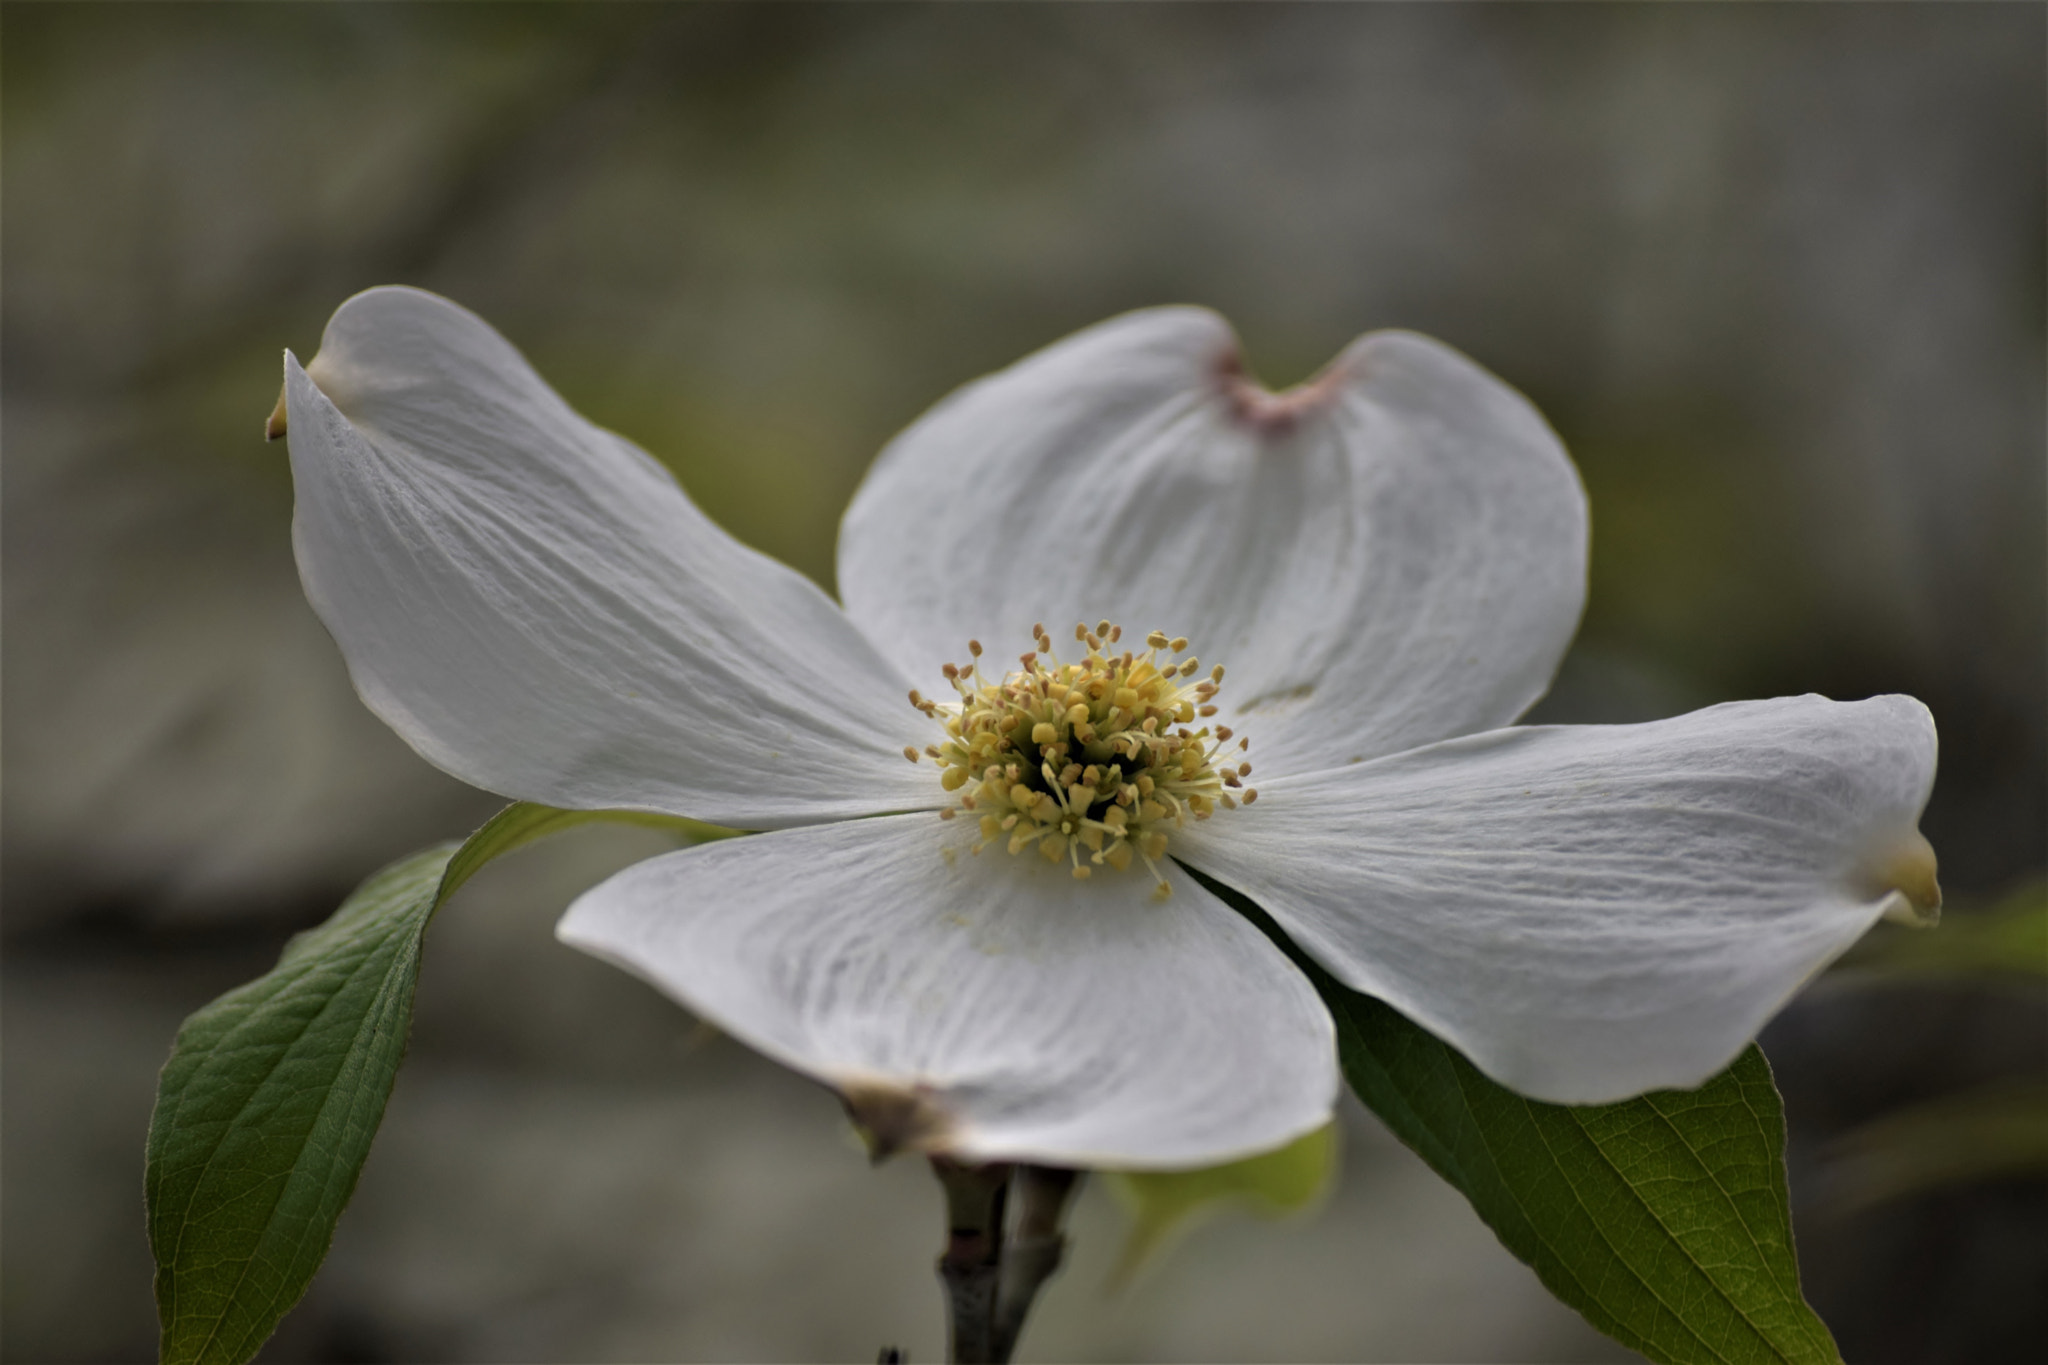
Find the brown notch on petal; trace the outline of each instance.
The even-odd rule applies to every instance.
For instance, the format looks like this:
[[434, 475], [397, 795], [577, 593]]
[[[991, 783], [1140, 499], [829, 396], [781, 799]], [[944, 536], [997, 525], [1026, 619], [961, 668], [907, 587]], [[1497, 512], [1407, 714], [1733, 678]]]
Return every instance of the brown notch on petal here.
[[1896, 904], [1886, 912], [1885, 918], [1916, 927], [1931, 927], [1939, 923], [1942, 895], [1937, 878], [1937, 857], [1929, 842], [1916, 829], [1889, 846], [1873, 864], [1870, 873], [1873, 894], [1896, 893], [1905, 904]]
[[1343, 383], [1350, 377], [1341, 356], [1305, 383], [1275, 394], [1248, 375], [1241, 352], [1234, 348], [1222, 354], [1216, 364], [1214, 378], [1226, 400], [1233, 418], [1264, 436], [1275, 437], [1291, 434], [1303, 417], [1332, 402]]
[[282, 386], [278, 399], [265, 424], [264, 435], [267, 442], [276, 440], [286, 435], [288, 418], [287, 390]]
[[953, 1126], [951, 1117], [937, 1104], [929, 1087], [919, 1086], [908, 1089], [874, 1082], [858, 1082], [840, 1086], [840, 1095], [850, 1119], [867, 1144], [872, 1160], [877, 1164], [905, 1149], [937, 1154], [946, 1148]]

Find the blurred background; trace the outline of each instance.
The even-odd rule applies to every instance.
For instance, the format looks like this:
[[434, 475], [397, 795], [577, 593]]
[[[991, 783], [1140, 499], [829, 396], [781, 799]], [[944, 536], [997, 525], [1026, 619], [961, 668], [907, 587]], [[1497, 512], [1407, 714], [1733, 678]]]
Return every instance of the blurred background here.
[[[309, 358], [332, 308], [363, 286], [408, 281], [459, 299], [503, 329], [580, 410], [656, 452], [719, 522], [830, 586], [836, 518], [878, 446], [949, 388], [1118, 310], [1199, 301], [1233, 318], [1267, 382], [1300, 380], [1360, 331], [1396, 325], [1442, 336], [1532, 396], [1577, 457], [1593, 503], [1593, 588], [1584, 629], [1538, 719], [1629, 722], [1751, 695], [1915, 693], [1936, 713], [1944, 759], [1927, 822], [1952, 908], [1937, 935], [1881, 931], [1766, 1034], [1788, 1105], [1796, 1224], [1809, 1294], [1854, 1361], [2016, 1360], [2048, 1340], [2048, 1188], [2040, 1139], [2048, 1039], [2039, 879], [2048, 863], [2048, 559], [2044, 559], [2044, 12], [2039, 6], [11, 6], [4, 11], [4, 996], [0, 996], [0, 1352], [13, 1361], [143, 1360], [155, 1347], [140, 1160], [156, 1074], [182, 1015], [255, 973], [383, 861], [474, 826], [499, 803], [427, 768], [363, 710], [295, 581], [285, 452], [260, 440], [287, 345]], [[640, 985], [553, 943], [551, 921], [576, 891], [660, 842], [620, 830], [563, 837], [479, 876], [432, 931], [410, 1062], [326, 1270], [266, 1353], [270, 1360], [872, 1359], [883, 1342], [941, 1359], [938, 1193], [915, 1162], [869, 1170], [829, 1097], [705, 1031]], [[1628, 1360], [1548, 1297], [1447, 1188], [1354, 1106], [1339, 1180], [1318, 1216], [1286, 1223], [1219, 1217], [1113, 1295], [1121, 1213], [1098, 1186], [1081, 1200], [1076, 1253], [1022, 1343], [1033, 1359]]]

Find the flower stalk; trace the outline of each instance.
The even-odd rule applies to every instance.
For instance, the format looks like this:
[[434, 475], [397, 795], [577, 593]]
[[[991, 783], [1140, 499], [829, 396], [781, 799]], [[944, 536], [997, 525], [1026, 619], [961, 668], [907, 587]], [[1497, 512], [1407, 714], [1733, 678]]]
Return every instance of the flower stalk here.
[[1038, 1293], [1061, 1265], [1067, 1245], [1062, 1224], [1069, 1199], [1078, 1186], [1081, 1172], [1069, 1168], [1021, 1165], [1013, 1176], [1013, 1192], [1018, 1208], [1017, 1230], [1004, 1250], [994, 1330], [995, 1362], [1008, 1362]]
[[[1070, 1196], [1078, 1185], [1080, 1172], [1067, 1168], [1004, 1164], [970, 1165], [934, 1156], [930, 1163], [946, 1195], [948, 1238], [937, 1267], [946, 1298], [948, 1322], [948, 1360], [956, 1365], [1004, 1365], [1009, 1361], [1037, 1294], [1061, 1265], [1066, 1247], [1062, 1224]], [[1006, 1227], [1013, 1198], [1017, 1217], [1013, 1236]]]
[[948, 1236], [937, 1266], [945, 1292], [948, 1318], [948, 1360], [959, 1365], [989, 1365], [1007, 1357], [996, 1355], [996, 1315], [1000, 1289], [1006, 1208], [1011, 1169], [1007, 1164], [969, 1165], [934, 1156], [930, 1163], [946, 1195]]

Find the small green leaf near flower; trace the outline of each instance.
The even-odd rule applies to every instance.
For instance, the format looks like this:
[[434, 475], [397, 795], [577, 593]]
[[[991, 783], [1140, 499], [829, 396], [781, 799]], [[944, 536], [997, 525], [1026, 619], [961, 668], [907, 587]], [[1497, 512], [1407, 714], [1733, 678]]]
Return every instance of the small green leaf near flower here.
[[1276, 1150], [1221, 1165], [1185, 1171], [1109, 1172], [1106, 1180], [1128, 1212], [1131, 1224], [1111, 1282], [1124, 1283], [1189, 1219], [1224, 1205], [1239, 1205], [1268, 1218], [1298, 1213], [1316, 1204], [1329, 1187], [1337, 1165], [1338, 1137], [1334, 1122], [1317, 1129]]
[[1336, 1020], [1343, 1071], [1354, 1092], [1406, 1143], [1465, 1196], [1510, 1252], [1531, 1266], [1548, 1289], [1601, 1331], [1652, 1359], [1674, 1365], [1840, 1361], [1831, 1334], [1802, 1296], [1794, 1253], [1785, 1170], [1783, 1108], [1764, 1055], [1752, 1044], [1729, 1068], [1693, 1091], [1662, 1090], [1612, 1105], [1563, 1106], [1527, 1099], [1491, 1081], [1459, 1053], [1384, 1003], [1344, 988], [1288, 941], [1257, 906], [1218, 883], [1203, 884], [1261, 925], [1310, 977]]
[[487, 861], [550, 833], [597, 820], [645, 824], [700, 839], [727, 833], [688, 821], [633, 812], [570, 812], [520, 802], [503, 810], [463, 843], [445, 843], [400, 860], [372, 876], [322, 926], [292, 938], [272, 972], [215, 1000], [185, 1020], [161, 1077], [147, 1145], [146, 1194], [165, 1365], [234, 1365], [250, 1359], [304, 1292], [327, 1252], [337, 1219], [354, 1190], [406, 1048], [424, 931], [438, 908]]

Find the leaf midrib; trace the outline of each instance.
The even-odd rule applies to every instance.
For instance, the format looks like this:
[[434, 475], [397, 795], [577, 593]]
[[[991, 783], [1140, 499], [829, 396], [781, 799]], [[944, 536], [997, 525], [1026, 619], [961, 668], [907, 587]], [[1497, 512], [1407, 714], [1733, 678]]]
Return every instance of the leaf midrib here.
[[[1711, 1344], [1688, 1321], [1686, 1315], [1645, 1278], [1613, 1240], [1601, 1218], [1595, 1216], [1559, 1156], [1530, 1100], [1517, 1096], [1529, 1119], [1529, 1125], [1542, 1143], [1551, 1168], [1562, 1179], [1619, 1267], [1667, 1312], [1672, 1321], [1714, 1359], [1733, 1365], [1734, 1359]], [[1561, 1251], [1557, 1243], [1543, 1233], [1540, 1222], [1501, 1171], [1490, 1142], [1486, 1140], [1487, 1126], [1472, 1105], [1469, 1090], [1459, 1081], [1458, 1102], [1473, 1131], [1481, 1136], [1493, 1188], [1515, 1208], [1530, 1235], [1548, 1252], [1557, 1270], [1592, 1301], [1607, 1306], [1608, 1297], [1595, 1291]], [[1686, 1263], [1696, 1269], [1714, 1293], [1753, 1332], [1771, 1355], [1789, 1365], [1791, 1360], [1730, 1297], [1724, 1287], [1702, 1266], [1602, 1147], [1575, 1117], [1574, 1121], [1600, 1159]], [[1725, 1200], [1735, 1203], [1698, 1153], [1662, 1112], [1648, 1106], [1676, 1136], [1702, 1169], [1707, 1171]], [[1616, 1324], [1648, 1345], [1655, 1340], [1631, 1327], [1609, 1307], [1608, 1311]], [[1449, 1160], [1461, 1166], [1456, 1156], [1456, 1147], [1440, 1133], [1433, 1133]], [[1430, 1126], [1404, 1097], [1403, 1106], [1420, 1127]], [[1755, 1247], [1755, 1238], [1737, 1207], [1736, 1216]], [[1445, 1044], [1432, 1038], [1432, 1045], [1443, 1057]], [[1364, 1031], [1353, 1014], [1354, 1031], [1363, 1039]], [[1458, 1183], [1470, 1189], [1470, 1179]]]
[[[1586, 1216], [1614, 1260], [1691, 1338], [1716, 1359], [1734, 1365], [1691, 1326], [1684, 1314], [1645, 1279], [1611, 1237], [1604, 1221], [1595, 1215], [1558, 1155], [1536, 1111], [1525, 1097], [1516, 1096], [1553, 1169], [1571, 1191], [1575, 1204]], [[1618, 1326], [1626, 1326], [1625, 1320], [1608, 1305], [1607, 1297], [1588, 1285], [1569, 1264], [1556, 1243], [1544, 1235], [1526, 1203], [1502, 1175], [1485, 1124], [1473, 1108], [1469, 1090], [1457, 1074], [1455, 1059], [1451, 1060], [1461, 1106], [1475, 1131], [1479, 1133], [1495, 1178], [1494, 1184], [1516, 1208], [1531, 1233], [1592, 1301], [1601, 1303]], [[1621, 1174], [1595, 1142], [1591, 1143], [1619, 1178]], [[1655, 1338], [1627, 1327], [1646, 1344], [1652, 1344]], [[1624, 1176], [1622, 1182], [1639, 1203], [1643, 1202]], [[1432, 1040], [1438, 1049], [1448, 1051], [1440, 1040]], [[1672, 1234], [1657, 1220], [1669, 1238]]]
[[[262, 1079], [248, 1091], [252, 1096], [261, 1090], [318, 1021], [327, 1015], [369, 965], [377, 959], [379, 945], [373, 944], [347, 973], [340, 985], [330, 993], [320, 1009], [310, 1016], [274, 1060]], [[239, 1299], [240, 1292], [258, 1256], [253, 1250], [242, 1262], [221, 1310], [211, 1316], [207, 1333], [195, 1349], [194, 1360], [203, 1359], [220, 1336]], [[405, 956], [402, 949], [395, 952], [383, 970], [384, 982], [377, 990], [373, 1007], [363, 1012], [363, 1019], [352, 1035], [359, 1043], [365, 1029], [380, 1013], [379, 1005], [388, 998], [388, 986], [393, 969]], [[291, 1177], [297, 1166], [296, 1160], [263, 1214], [265, 1235], [275, 1226], [277, 1208], [291, 1187]], [[309, 1136], [332, 1109], [335, 1090], [331, 1087], [308, 1127]], [[195, 1195], [210, 1170], [224, 1143], [217, 1143], [194, 1186]], [[189, 1217], [180, 1217], [178, 1241], [173, 1254], [182, 1253], [185, 1233], [193, 1225]], [[352, 1048], [343, 1055], [342, 1070], [354, 1052]], [[302, 975], [291, 984], [295, 986], [305, 979]]]
[[[1721, 1173], [1706, 1161], [1663, 1108], [1652, 1101], [1645, 1106], [1684, 1147], [1713, 1185], [1740, 1226], [1770, 1279], [1781, 1290], [1785, 1288], [1770, 1271], [1769, 1258], [1739, 1201], [1722, 1180]], [[1702, 1263], [1694, 1261], [1703, 1275], [1732, 1310], [1746, 1323], [1777, 1359], [1790, 1363], [1795, 1359], [1779, 1347], [1773, 1334], [1748, 1313], [1720, 1283], [1712, 1270]], [[1753, 1128], [1761, 1129], [1761, 1117], [1749, 1102], [1748, 1087], [1745, 1083], [1739, 1093], [1740, 1107], [1748, 1115]], [[1638, 1201], [1676, 1243], [1677, 1238], [1647, 1201]], [[1618, 1176], [1622, 1173], [1596, 1142], [1595, 1147]], [[1574, 1114], [1574, 1120], [1583, 1132], [1585, 1126]], [[1632, 1195], [1634, 1186], [1623, 1176], [1624, 1183], [1629, 1183]]]

